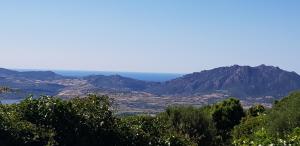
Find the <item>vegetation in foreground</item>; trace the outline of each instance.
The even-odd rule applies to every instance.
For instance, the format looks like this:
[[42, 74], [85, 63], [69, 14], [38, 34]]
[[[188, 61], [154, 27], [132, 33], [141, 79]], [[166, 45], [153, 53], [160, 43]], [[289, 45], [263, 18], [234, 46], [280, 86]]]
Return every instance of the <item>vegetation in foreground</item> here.
[[76, 98], [68, 100], [63, 100], [59, 98], [44, 96], [37, 99], [28, 98], [18, 104], [6, 105], [0, 104], [0, 144], [7, 146], [41, 146], [45, 145], [50, 146], [58, 145], [67, 146], [97, 146], [101, 145], [106, 146], [145, 146], [149, 145], [158, 146], [191, 146], [202, 145], [206, 146], [249, 145], [300, 145], [300, 93], [296, 92], [274, 103], [273, 109], [266, 109], [260, 105], [256, 105], [245, 111], [238, 100], [233, 98], [227, 99], [214, 105], [201, 107], [201, 108], [182, 106], [175, 106], [167, 108], [165, 111], [155, 116], [140, 115], [132, 116], [119, 116], [115, 114], [112, 102], [107, 96], [102, 96], [90, 95], [85, 98]]

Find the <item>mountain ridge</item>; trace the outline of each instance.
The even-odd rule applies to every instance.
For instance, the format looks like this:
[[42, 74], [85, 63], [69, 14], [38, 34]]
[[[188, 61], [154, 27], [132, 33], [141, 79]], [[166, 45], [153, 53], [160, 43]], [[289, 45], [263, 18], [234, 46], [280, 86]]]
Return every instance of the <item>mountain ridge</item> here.
[[160, 92], [167, 94], [172, 94], [177, 93], [183, 95], [213, 92], [218, 90], [230, 92], [234, 96], [240, 96], [244, 97], [249, 96], [274, 96], [278, 97], [286, 95], [289, 92], [295, 90], [300, 89], [300, 76], [294, 72], [290, 72], [283, 70], [278, 67], [262, 65], [254, 67], [248, 66], [244, 66], [234, 65], [232, 66], [215, 68], [215, 69], [200, 71], [202, 72], [196, 72], [165, 82]]

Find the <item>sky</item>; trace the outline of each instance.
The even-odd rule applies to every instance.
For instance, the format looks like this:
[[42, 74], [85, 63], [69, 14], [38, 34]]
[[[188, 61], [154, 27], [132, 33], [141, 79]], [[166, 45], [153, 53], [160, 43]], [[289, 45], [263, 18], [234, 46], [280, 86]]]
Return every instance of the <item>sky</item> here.
[[110, 71], [151, 72], [184, 73], [195, 72], [222, 66], [229, 66], [234, 64], [256, 66], [262, 64], [277, 66], [286, 70], [300, 72], [300, 0], [294, 0], [25, 0], [0, 0], [0, 67], [24, 69], [47, 69]]

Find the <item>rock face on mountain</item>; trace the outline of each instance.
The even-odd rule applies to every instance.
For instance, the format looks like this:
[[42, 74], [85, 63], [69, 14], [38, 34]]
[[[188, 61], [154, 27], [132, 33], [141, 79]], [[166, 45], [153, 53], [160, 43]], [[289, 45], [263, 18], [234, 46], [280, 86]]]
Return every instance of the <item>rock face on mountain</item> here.
[[224, 92], [228, 94], [233, 96], [244, 97], [249, 97], [270, 96], [279, 97], [287, 95], [289, 92], [300, 89], [300, 77], [297, 73], [285, 71], [277, 67], [261, 65], [256, 67], [234, 65], [230, 67], [222, 67], [210, 70], [189, 74], [179, 78], [164, 83], [155, 91], [151, 90], [157, 94], [176, 95], [183, 95], [204, 94], [216, 92]]

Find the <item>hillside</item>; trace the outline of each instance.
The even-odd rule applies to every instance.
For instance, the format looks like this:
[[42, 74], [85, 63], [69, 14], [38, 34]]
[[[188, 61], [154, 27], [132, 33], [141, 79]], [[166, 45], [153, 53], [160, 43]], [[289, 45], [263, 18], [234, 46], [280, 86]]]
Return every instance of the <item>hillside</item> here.
[[57, 74], [51, 71], [26, 71], [22, 72], [0, 68], [0, 77], [10, 78], [15, 79], [20, 79], [37, 80], [56, 80], [60, 79], [67, 78]]
[[95, 75], [82, 78], [97, 88], [101, 88], [112, 89], [127, 91], [143, 91], [147, 89], [148, 88], [150, 88], [155, 85], [159, 85], [159, 83], [150, 82], [133, 79], [131, 78], [123, 77], [119, 75], [103, 76], [105, 75]]
[[36, 96], [43, 95], [50, 95], [54, 96], [58, 94], [60, 90], [64, 88], [65, 86], [58, 84], [47, 82], [49, 81], [62, 79], [67, 78], [54, 73], [55, 72], [47, 71], [36, 71], [20, 72], [6, 69], [0, 68], [0, 86], [3, 87], [8, 87], [13, 89], [17, 92], [8, 93], [4, 95], [0, 96], [3, 98], [22, 98], [26, 97], [31, 94]]

